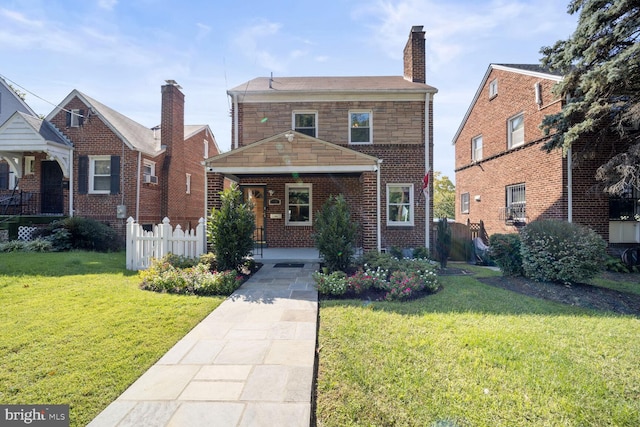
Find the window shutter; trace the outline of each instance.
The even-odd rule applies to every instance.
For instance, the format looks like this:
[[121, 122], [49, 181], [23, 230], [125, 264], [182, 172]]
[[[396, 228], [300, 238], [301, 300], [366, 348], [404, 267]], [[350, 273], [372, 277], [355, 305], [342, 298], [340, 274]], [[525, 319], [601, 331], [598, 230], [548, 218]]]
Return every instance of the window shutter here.
[[111, 188], [110, 194], [120, 194], [120, 156], [111, 156], [111, 177], [110, 190]]
[[84, 111], [85, 110], [81, 109], [79, 111], [80, 116], [78, 118], [78, 125], [81, 126], [83, 125], [84, 117]]
[[66, 113], [66, 128], [71, 127], [71, 113], [72, 112], [68, 111]]
[[[88, 171], [89, 161], [88, 156], [79, 156], [78, 163], [78, 194], [88, 194]], [[68, 113], [68, 119], [70, 116]]]

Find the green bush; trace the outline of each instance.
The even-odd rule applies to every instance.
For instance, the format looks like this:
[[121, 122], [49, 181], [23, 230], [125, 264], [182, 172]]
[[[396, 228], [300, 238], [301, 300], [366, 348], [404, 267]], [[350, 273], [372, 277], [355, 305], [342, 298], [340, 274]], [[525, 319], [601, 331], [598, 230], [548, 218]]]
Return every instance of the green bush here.
[[352, 220], [348, 206], [344, 196], [341, 194], [337, 196], [330, 196], [328, 200], [323, 204], [320, 210], [316, 214], [314, 225], [315, 232], [313, 236], [316, 248], [318, 249], [326, 268], [330, 271], [347, 271], [352, 262], [355, 251], [355, 244], [357, 232], [357, 224]]
[[521, 242], [519, 234], [492, 234], [489, 239], [489, 249], [488, 254], [490, 258], [501, 270], [503, 275], [508, 276], [518, 276], [523, 274], [523, 262], [521, 252]]
[[208, 222], [207, 232], [209, 242], [216, 259], [217, 267], [222, 270], [236, 270], [253, 250], [254, 244], [255, 216], [250, 204], [242, 202], [242, 195], [236, 186], [221, 192], [221, 204], [220, 209], [212, 209]]
[[423, 259], [430, 259], [430, 255], [429, 251], [426, 247], [422, 246], [423, 247], [417, 247], [413, 249], [413, 256], [414, 258]]
[[447, 261], [451, 251], [452, 239], [452, 232], [447, 218], [440, 218], [437, 225], [437, 229], [436, 252], [437, 253], [441, 268], [445, 269], [447, 265]]
[[591, 229], [572, 223], [555, 220], [542, 220], [533, 222], [524, 227], [521, 232], [521, 252], [523, 260], [523, 269], [526, 276], [536, 280], [568, 283], [585, 281], [595, 276], [603, 270], [607, 258], [605, 241]]
[[400, 259], [395, 257], [389, 253], [380, 253], [376, 251], [371, 251], [365, 253], [360, 261], [362, 265], [375, 269], [380, 268], [389, 271], [398, 269], [400, 264]]
[[0, 252], [49, 252], [53, 250], [52, 242], [42, 238], [38, 238], [30, 241], [15, 240], [6, 242], [0, 244]]
[[98, 221], [89, 218], [79, 217], [70, 217], [53, 222], [46, 227], [35, 232], [34, 237], [41, 237], [51, 241], [54, 251], [65, 251], [75, 249], [102, 252], [113, 252], [121, 250], [124, 246], [124, 242], [114, 229], [107, 225]]
[[313, 275], [319, 293], [324, 295], [343, 296], [347, 291], [347, 277], [345, 273], [341, 271], [335, 271], [327, 274], [316, 272]]
[[[138, 273], [141, 280], [140, 289], [166, 293], [197, 295], [230, 295], [241, 285], [242, 281], [235, 270], [231, 270], [219, 272], [211, 271], [209, 264], [201, 263], [186, 267], [190, 263], [181, 258], [171, 254], [159, 260], [153, 260], [149, 268]], [[185, 267], [178, 267], [172, 262]]]

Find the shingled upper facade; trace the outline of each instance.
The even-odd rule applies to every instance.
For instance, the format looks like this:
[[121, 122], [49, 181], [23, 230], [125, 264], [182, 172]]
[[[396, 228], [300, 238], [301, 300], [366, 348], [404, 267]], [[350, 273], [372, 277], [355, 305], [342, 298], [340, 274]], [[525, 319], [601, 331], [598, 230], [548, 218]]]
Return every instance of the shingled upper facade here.
[[412, 28], [404, 53], [404, 75], [369, 77], [262, 77], [251, 80], [228, 91], [232, 105], [232, 151], [206, 160], [208, 188], [208, 208], [218, 207], [225, 177], [238, 184], [246, 200], [253, 201], [258, 226], [263, 232], [262, 240], [270, 247], [313, 247], [313, 215], [331, 195], [343, 194], [360, 229], [358, 244], [365, 250], [382, 250], [394, 247], [431, 247], [429, 226], [432, 218], [432, 201], [423, 194], [423, 177], [432, 168], [433, 150], [433, 97], [437, 90], [426, 84], [425, 51], [425, 34], [420, 25]]

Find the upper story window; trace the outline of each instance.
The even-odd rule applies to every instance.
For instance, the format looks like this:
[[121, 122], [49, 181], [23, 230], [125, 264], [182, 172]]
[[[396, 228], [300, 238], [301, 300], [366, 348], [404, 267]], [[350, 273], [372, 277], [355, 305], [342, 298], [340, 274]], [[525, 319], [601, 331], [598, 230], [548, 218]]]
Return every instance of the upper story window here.
[[472, 161], [476, 162], [482, 159], [483, 157], [483, 139], [481, 135], [472, 139]]
[[35, 156], [25, 156], [24, 159], [24, 174], [26, 175], [30, 175], [35, 173]]
[[204, 151], [203, 158], [208, 158], [209, 148], [209, 141], [206, 139], [204, 139], [203, 142], [204, 147]]
[[109, 194], [111, 191], [111, 156], [89, 156], [89, 193], [98, 194]]
[[293, 226], [312, 226], [312, 184], [286, 184], [285, 187], [286, 206], [287, 210], [286, 225]]
[[525, 114], [521, 113], [509, 119], [507, 124], [508, 128], [508, 147], [513, 148], [524, 144], [525, 139], [524, 132], [524, 115]]
[[143, 162], [142, 173], [143, 171], [143, 183], [157, 184], [158, 180], [156, 174], [156, 163], [145, 159]]
[[368, 144], [372, 143], [372, 111], [350, 111], [349, 114], [350, 131], [349, 136], [349, 144]]
[[73, 109], [66, 112], [66, 127], [78, 127], [83, 124], [84, 114], [84, 110], [78, 109]]
[[498, 83], [497, 78], [496, 78], [489, 83], [489, 98], [491, 98], [495, 97], [498, 93]]
[[470, 195], [467, 191], [467, 193], [462, 193], [461, 196], [461, 202], [460, 209], [461, 213], [465, 213], [467, 214], [469, 213], [470, 205]]
[[312, 137], [317, 137], [317, 112], [309, 111], [302, 111], [298, 112], [293, 112], [293, 129], [298, 132], [308, 135]]
[[191, 194], [191, 175], [190, 173], [186, 173], [186, 194]]
[[414, 197], [413, 184], [387, 184], [387, 198], [388, 202], [387, 209], [387, 225], [392, 226], [414, 226]]

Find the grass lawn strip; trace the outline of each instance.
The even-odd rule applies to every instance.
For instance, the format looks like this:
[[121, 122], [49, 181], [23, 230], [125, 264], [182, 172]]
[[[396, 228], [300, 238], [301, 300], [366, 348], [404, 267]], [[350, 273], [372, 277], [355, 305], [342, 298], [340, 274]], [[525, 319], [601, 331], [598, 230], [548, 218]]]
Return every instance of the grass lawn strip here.
[[71, 426], [84, 426], [121, 393], [193, 327], [221, 303], [223, 298], [204, 298], [153, 293], [139, 290], [137, 274], [124, 269], [124, 254], [73, 253], [3, 253], [0, 262], [0, 303], [3, 309], [0, 315], [0, 359], [0, 401], [4, 404], [70, 404]]
[[[601, 425], [640, 426], [640, 371], [637, 367], [637, 356], [640, 352], [640, 319], [627, 316], [616, 316], [526, 297], [481, 284], [472, 277], [443, 277], [444, 290], [434, 295], [407, 303], [377, 302], [365, 305], [360, 301], [323, 301], [321, 305], [319, 338], [320, 352], [317, 412], [318, 424], [324, 426], [379, 425], [425, 426], [440, 422], [458, 426]], [[486, 270], [479, 274], [495, 274]]]

